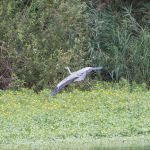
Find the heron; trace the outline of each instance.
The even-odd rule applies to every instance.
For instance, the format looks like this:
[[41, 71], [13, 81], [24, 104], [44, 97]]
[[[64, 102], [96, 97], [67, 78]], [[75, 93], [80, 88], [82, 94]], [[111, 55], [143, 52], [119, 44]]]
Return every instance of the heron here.
[[51, 93], [51, 94], [49, 95], [54, 96], [63, 88], [72, 82], [75, 82], [84, 80], [86, 76], [87, 75], [93, 71], [99, 71], [103, 69], [103, 67], [86, 67], [79, 70], [75, 72], [71, 72], [69, 68], [70, 67], [66, 67], [66, 68], [68, 71], [70, 75], [68, 76], [60, 82], [59, 82], [52, 92]]

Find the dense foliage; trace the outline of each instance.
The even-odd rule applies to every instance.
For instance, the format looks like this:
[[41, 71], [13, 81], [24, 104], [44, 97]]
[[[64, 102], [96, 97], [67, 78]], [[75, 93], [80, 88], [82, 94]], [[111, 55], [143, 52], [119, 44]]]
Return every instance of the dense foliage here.
[[150, 14], [149, 10], [150, 4], [149, 0], [140, 1], [114, 0], [111, 1], [107, 0], [57, 0], [53, 1], [45, 0], [2, 0], [0, 3], [0, 82], [0, 88], [14, 87], [18, 87], [22, 86], [40, 88], [49, 84], [53, 84], [64, 77], [66, 75], [65, 66], [70, 66], [72, 70], [76, 70], [85, 66], [103, 66], [117, 78], [124, 77], [130, 81], [143, 82], [148, 82], [150, 77], [150, 50], [149, 46], [150, 40]]
[[23, 89], [19, 91], [5, 90], [7, 91], [0, 91], [0, 144], [26, 144], [33, 143], [38, 144], [39, 141], [42, 145], [50, 143], [54, 140], [65, 139], [73, 139], [75, 143], [75, 141], [83, 138], [88, 139], [92, 138], [97, 139], [104, 137], [114, 137], [118, 136], [120, 137], [141, 136], [139, 135], [149, 136], [150, 132], [150, 110], [149, 112], [150, 104], [150, 92], [143, 87], [137, 85], [133, 85], [133, 89], [124, 81], [120, 82], [122, 83], [116, 84], [97, 83], [94, 88], [91, 92], [84, 91], [84, 92], [76, 90], [71, 93], [65, 93], [59, 94], [55, 97], [49, 97], [48, 99], [49, 90], [45, 90], [41, 91], [38, 95], [31, 90], [27, 89]]

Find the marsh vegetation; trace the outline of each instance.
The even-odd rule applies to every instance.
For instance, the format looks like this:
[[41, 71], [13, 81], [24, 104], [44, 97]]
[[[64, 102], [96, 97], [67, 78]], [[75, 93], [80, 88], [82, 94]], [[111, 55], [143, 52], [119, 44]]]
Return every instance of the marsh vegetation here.
[[[134, 146], [139, 144], [147, 146], [149, 142], [150, 126], [150, 92], [146, 88], [135, 85], [132, 91], [130, 86], [126, 84], [122, 85], [123, 84], [114, 85], [103, 83], [97, 83], [91, 91], [84, 91], [74, 90], [70, 93], [66, 92], [59, 94], [55, 97], [48, 97], [49, 93], [49, 90], [43, 90], [38, 95], [31, 90], [26, 89], [22, 89], [19, 91], [14, 91], [10, 90], [6, 91], [0, 91], [0, 144], [5, 145], [14, 144], [14, 146], [23, 144], [24, 145], [45, 144], [50, 146], [52, 142], [55, 146], [59, 146], [59, 143], [73, 143], [79, 143], [85, 146], [84, 142], [87, 144], [95, 141], [101, 145], [108, 146], [118, 144], [126, 146], [134, 144]], [[118, 138], [120, 139], [120, 144], [117, 139]], [[113, 138], [117, 140], [113, 141]]]

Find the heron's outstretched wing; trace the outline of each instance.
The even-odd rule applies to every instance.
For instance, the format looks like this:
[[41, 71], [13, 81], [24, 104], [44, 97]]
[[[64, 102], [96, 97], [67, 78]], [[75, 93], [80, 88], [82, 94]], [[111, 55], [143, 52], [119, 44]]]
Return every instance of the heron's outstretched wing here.
[[51, 96], [54, 96], [55, 95], [64, 87], [75, 80], [77, 78], [79, 78], [75, 75], [72, 75], [71, 73], [71, 75], [65, 78], [65, 79], [58, 83], [58, 84], [55, 88], [51, 93]]

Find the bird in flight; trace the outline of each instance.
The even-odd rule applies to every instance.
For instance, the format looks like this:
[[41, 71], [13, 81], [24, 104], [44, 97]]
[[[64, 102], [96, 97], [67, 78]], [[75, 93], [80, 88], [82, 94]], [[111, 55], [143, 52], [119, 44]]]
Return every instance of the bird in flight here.
[[54, 96], [63, 88], [67, 85], [71, 83], [72, 82], [81, 81], [85, 79], [86, 75], [87, 75], [93, 71], [99, 71], [103, 69], [103, 67], [88, 67], [82, 68], [82, 69], [75, 72], [71, 72], [69, 68], [70, 67], [66, 67], [66, 68], [69, 72], [70, 75], [57, 84], [57, 85], [53, 91], [52, 91], [50, 95], [53, 96]]

